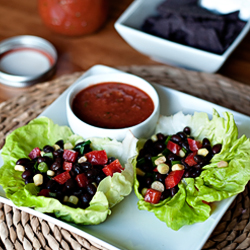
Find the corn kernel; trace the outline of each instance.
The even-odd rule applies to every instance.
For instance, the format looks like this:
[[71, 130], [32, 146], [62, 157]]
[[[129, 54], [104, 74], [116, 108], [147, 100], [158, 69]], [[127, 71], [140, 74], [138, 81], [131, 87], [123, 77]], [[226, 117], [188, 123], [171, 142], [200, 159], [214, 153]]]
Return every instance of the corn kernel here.
[[143, 188], [141, 192], [143, 197], [145, 197], [146, 194], [148, 189], [147, 188]]
[[71, 195], [68, 200], [68, 202], [73, 203], [71, 204], [77, 205], [77, 204], [79, 200], [79, 198], [73, 195]]
[[151, 136], [151, 140], [154, 142], [158, 140], [156, 133], [155, 135], [153, 135]]
[[167, 164], [163, 163], [162, 163], [158, 165], [157, 168], [158, 172], [161, 174], [167, 174], [169, 171], [169, 166]]
[[206, 156], [208, 155], [209, 151], [205, 148], [200, 148], [202, 149], [198, 149], [197, 154], [205, 157]]
[[13, 168], [17, 171], [25, 172], [23, 171], [25, 171], [25, 167], [21, 165], [15, 165], [15, 168]]
[[179, 155], [181, 158], [185, 157], [185, 153], [181, 148], [179, 151]]
[[221, 161], [217, 163], [218, 168], [221, 168], [228, 167], [228, 162], [224, 161]]
[[53, 147], [55, 151], [61, 148], [60, 147], [60, 146], [56, 144], [54, 145], [53, 146]]
[[156, 164], [154, 165], [158, 165], [162, 163], [166, 162], [166, 157], [164, 156], [160, 156], [160, 157], [156, 159], [154, 163]]
[[172, 166], [172, 171], [184, 170], [184, 166], [181, 164], [176, 164]]
[[146, 173], [139, 168], [136, 168], [136, 174], [142, 176], [146, 175], [144, 174]]
[[78, 159], [78, 163], [82, 163], [87, 161], [87, 157], [85, 156], [83, 156]]
[[72, 144], [69, 142], [68, 142], [64, 144], [64, 149], [73, 149], [74, 148]]
[[151, 185], [151, 188], [158, 191], [163, 192], [164, 190], [165, 189], [163, 184], [162, 183], [158, 181], [154, 181]]
[[68, 202], [69, 198], [68, 196], [64, 196], [63, 201], [64, 203]]
[[43, 184], [43, 175], [41, 174], [36, 174], [33, 178], [33, 179], [35, 186], [38, 186]]
[[47, 173], [48, 176], [54, 176], [55, 174], [55, 172], [51, 170], [48, 170]]

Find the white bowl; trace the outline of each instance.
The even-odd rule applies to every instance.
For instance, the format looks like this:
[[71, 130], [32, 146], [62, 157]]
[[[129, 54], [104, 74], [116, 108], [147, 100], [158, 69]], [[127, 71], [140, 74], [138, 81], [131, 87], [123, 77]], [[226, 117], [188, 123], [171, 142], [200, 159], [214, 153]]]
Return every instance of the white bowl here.
[[[157, 93], [155, 89], [148, 82], [141, 78], [130, 74], [124, 73], [113, 73], [109, 74], [97, 75], [85, 78], [74, 85], [69, 92], [66, 99], [66, 110], [68, 122], [73, 132], [86, 138], [93, 137], [108, 137], [112, 139], [115, 139], [120, 141], [124, 139], [126, 134], [129, 130], [133, 133], [135, 137], [140, 138], [147, 138], [153, 134], [157, 121], [159, 117], [159, 98]], [[119, 82], [128, 84], [136, 87], [142, 90], [150, 96], [154, 104], [154, 110], [152, 114], [145, 120], [137, 125], [125, 128], [117, 129], [111, 129], [96, 127], [92, 125], [86, 123], [81, 120], [73, 113], [72, 108], [72, 103], [74, 98], [81, 90], [94, 84], [102, 83], [105, 82]]]
[[118, 33], [123, 37], [125, 41], [133, 47], [133, 48], [157, 61], [164, 63], [198, 71], [213, 73], [219, 69], [228, 57], [246, 35], [250, 28], [250, 20], [245, 26], [239, 35], [226, 51], [221, 55], [215, 54], [166, 40], [146, 33], [141, 30], [142, 25], [148, 16], [157, 15], [156, 7], [165, 0], [135, 0], [120, 17], [115, 23], [115, 27]]

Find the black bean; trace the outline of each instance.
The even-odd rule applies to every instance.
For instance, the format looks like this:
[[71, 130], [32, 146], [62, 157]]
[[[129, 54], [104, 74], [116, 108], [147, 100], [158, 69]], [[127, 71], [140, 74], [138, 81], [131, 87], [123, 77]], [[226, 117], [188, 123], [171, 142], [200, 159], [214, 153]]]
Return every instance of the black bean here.
[[203, 165], [201, 164], [197, 164], [193, 166], [193, 167], [197, 169], [201, 169]]
[[145, 142], [144, 147], [144, 149], [148, 150], [146, 149], [151, 148], [153, 147], [153, 141], [150, 139], [149, 139]]
[[152, 172], [153, 171], [153, 167], [152, 163], [145, 163], [141, 165], [140, 164], [140, 169], [144, 172]]
[[186, 170], [185, 171], [183, 177], [186, 178], [187, 178], [191, 177], [192, 169], [190, 168]]
[[43, 151], [46, 153], [50, 153], [54, 152], [54, 148], [52, 146], [48, 145], [47, 145], [43, 147]]
[[193, 158], [196, 163], [202, 163], [204, 161], [204, 157], [203, 157], [200, 155], [195, 155]]
[[189, 145], [187, 141], [185, 141], [181, 143], [181, 145], [185, 150], [189, 151], [190, 150]]
[[138, 159], [143, 158], [147, 153], [147, 151], [143, 148], [139, 151], [138, 158]]
[[84, 163], [80, 163], [79, 165], [82, 171], [86, 172], [87, 170], [92, 169], [92, 164], [89, 162], [82, 162]]
[[64, 141], [63, 140], [59, 140], [54, 144], [58, 144], [56, 145], [60, 146], [61, 149], [65, 148], [64, 147]]
[[56, 197], [61, 203], [63, 201], [64, 195], [61, 191], [57, 191], [59, 192], [56, 192]]
[[71, 169], [69, 172], [69, 173], [71, 177], [71, 178], [75, 179], [76, 175], [77, 176], [76, 172]]
[[148, 139], [144, 145], [144, 148], [146, 152], [152, 154], [152, 155], [156, 155], [158, 154], [156, 150], [154, 148], [154, 144], [152, 140], [150, 138], [149, 141]]
[[85, 208], [89, 206], [89, 202], [91, 201], [92, 197], [89, 193], [86, 193], [80, 196], [80, 201], [82, 205], [82, 208]]
[[171, 140], [178, 143], [182, 141], [182, 139], [179, 135], [175, 134], [176, 135], [172, 135]]
[[26, 165], [30, 165], [31, 164], [31, 160], [27, 158], [22, 158], [18, 160], [17, 159], [16, 165], [21, 165], [25, 167]]
[[63, 155], [64, 150], [60, 148], [60, 149], [57, 150], [53, 152], [53, 155], [56, 157], [62, 157]]
[[202, 146], [206, 148], [206, 147], [210, 146], [210, 141], [206, 138], [204, 138], [202, 142]]
[[33, 174], [33, 171], [31, 170], [25, 170], [22, 174], [22, 178], [25, 179], [31, 176], [32, 178]]
[[33, 182], [33, 177], [31, 176], [27, 177], [25, 180], [25, 184], [27, 185], [29, 183], [33, 183], [34, 181]]
[[75, 183], [74, 179], [70, 178], [72, 179], [68, 179], [65, 183], [65, 186], [66, 188], [71, 190], [75, 188], [76, 188], [76, 181]]
[[[200, 175], [200, 171], [198, 171], [199, 170], [194, 168], [192, 169], [192, 172], [190, 173], [190, 177], [195, 178], [198, 177]], [[198, 172], [197, 171], [198, 171]]]
[[178, 132], [177, 135], [179, 135], [182, 139], [186, 139], [187, 137], [186, 133], [182, 132]]
[[165, 145], [163, 141], [156, 141], [154, 144], [154, 148], [157, 152], [158, 153], [162, 152], [166, 146]]
[[64, 172], [65, 171], [61, 168], [58, 169], [58, 171], [57, 169], [55, 174], [56, 176]]
[[72, 168], [72, 172], [73, 170], [77, 176], [79, 174], [82, 173], [82, 170], [80, 165], [78, 164], [74, 164]]
[[145, 184], [147, 188], [151, 188], [150, 187], [153, 182], [153, 178], [151, 177], [146, 177], [145, 180]]
[[189, 169], [189, 165], [185, 162], [185, 158], [181, 159], [181, 164], [185, 166], [184, 167], [185, 169]]
[[95, 179], [95, 181], [98, 185], [106, 176], [103, 172], [103, 174], [101, 173], [97, 175]]
[[56, 171], [60, 169], [61, 168], [61, 164], [59, 162], [55, 161], [50, 167], [51, 170]]
[[53, 189], [57, 186], [57, 182], [55, 180], [51, 179], [52, 180], [48, 180], [48, 182], [46, 184], [46, 189], [48, 189], [52, 191], [52, 192], [56, 190]]
[[170, 196], [171, 194], [169, 189], [167, 189], [162, 192], [160, 200], [162, 200], [160, 201], [164, 200]]
[[157, 135], [157, 139], [160, 141], [165, 141], [165, 137], [162, 133], [158, 133]]
[[109, 164], [117, 159], [114, 157], [109, 157], [108, 160], [107, 164]]
[[172, 153], [170, 153], [167, 157], [168, 160], [171, 161], [177, 161], [181, 159], [176, 155]]
[[86, 171], [86, 175], [89, 180], [94, 180], [96, 177], [96, 173], [94, 169], [90, 169]]
[[76, 190], [72, 192], [72, 194], [78, 197], [83, 194], [83, 189], [76, 189]]
[[213, 154], [217, 154], [221, 151], [222, 145], [223, 144], [217, 144], [213, 146], [212, 149]]
[[162, 182], [163, 184], [165, 180], [167, 175], [158, 173], [157, 174], [156, 172], [155, 177], [156, 180]]
[[87, 192], [91, 195], [94, 196], [94, 194], [95, 194], [97, 189], [96, 186], [91, 183], [87, 185], [86, 188]]
[[185, 134], [190, 135], [191, 133], [191, 131], [190, 126], [189, 128], [188, 126], [184, 128], [183, 131]]
[[178, 191], [179, 189], [177, 184], [176, 186], [170, 189], [170, 194], [172, 198]]
[[146, 154], [144, 157], [145, 161], [150, 162], [152, 161], [152, 156], [150, 154]]

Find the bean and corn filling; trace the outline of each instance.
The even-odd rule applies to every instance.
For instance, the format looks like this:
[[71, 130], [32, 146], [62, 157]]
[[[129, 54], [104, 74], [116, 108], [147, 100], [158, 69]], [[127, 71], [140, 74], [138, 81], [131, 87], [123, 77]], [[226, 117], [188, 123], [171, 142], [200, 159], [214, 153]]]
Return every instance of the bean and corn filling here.
[[66, 204], [72, 207], [79, 207], [84, 208], [88, 207], [92, 198], [96, 193], [98, 184], [107, 176], [113, 176], [114, 173], [118, 172], [120, 173], [123, 169], [118, 159], [111, 157], [108, 158], [105, 150], [92, 150], [90, 146], [91, 141], [83, 141], [79, 143], [74, 147], [71, 143], [66, 143], [62, 140], [58, 140], [54, 146], [46, 145], [41, 149], [37, 147], [31, 151], [28, 158], [22, 158], [16, 161], [15, 171], [21, 171], [25, 184], [33, 183], [41, 189], [37, 196], [41, 196], [50, 197], [58, 199], [61, 203]]
[[[179, 191], [178, 184], [183, 178], [195, 178], [200, 175], [204, 166], [210, 163], [213, 156], [221, 151], [222, 144], [211, 145], [210, 141], [206, 137], [201, 141], [196, 140], [191, 135], [191, 131], [190, 127], [185, 127], [182, 131], [172, 135], [164, 135], [161, 133], [154, 135], [149, 139], [146, 142], [143, 147], [139, 152], [137, 159], [136, 172], [139, 183], [139, 191], [143, 196], [145, 201], [156, 204], [169, 197], [172, 197]], [[222, 161], [218, 163], [218, 167], [227, 167], [229, 163]]]

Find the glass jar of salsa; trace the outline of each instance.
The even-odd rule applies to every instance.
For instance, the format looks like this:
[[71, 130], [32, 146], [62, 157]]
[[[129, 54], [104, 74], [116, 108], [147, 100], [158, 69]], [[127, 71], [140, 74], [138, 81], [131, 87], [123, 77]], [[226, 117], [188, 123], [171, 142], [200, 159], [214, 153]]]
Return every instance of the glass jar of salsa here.
[[55, 32], [63, 35], [72, 36], [77, 36], [84, 35], [92, 33], [96, 31], [103, 25], [107, 18], [108, 14], [108, 10], [109, 0], [38, 0], [38, 6], [39, 14], [45, 25], [50, 29]]

